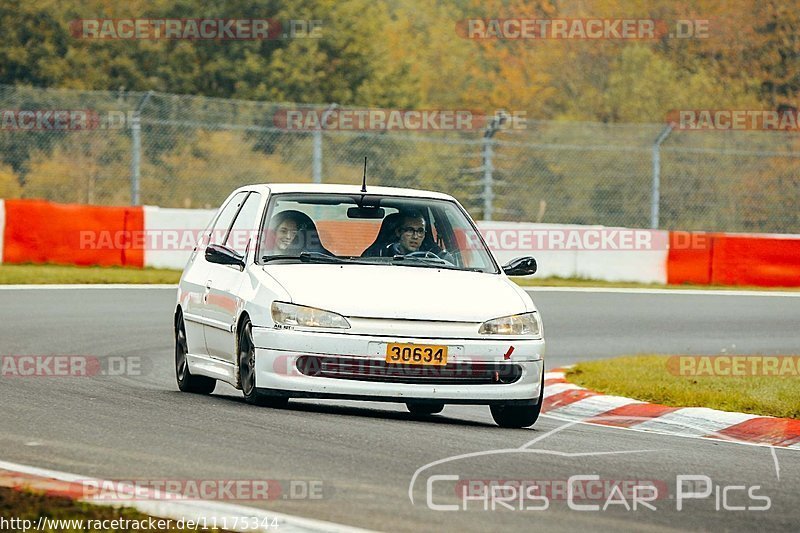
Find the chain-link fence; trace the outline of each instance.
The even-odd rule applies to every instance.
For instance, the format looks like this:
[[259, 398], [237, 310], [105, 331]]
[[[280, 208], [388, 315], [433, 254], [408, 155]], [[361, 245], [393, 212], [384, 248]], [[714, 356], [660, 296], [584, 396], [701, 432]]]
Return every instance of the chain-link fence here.
[[493, 127], [489, 116], [480, 128], [441, 131], [289, 128], [286, 124], [286, 111], [315, 112], [319, 118], [331, 107], [241, 101], [157, 93], [92, 92], [0, 86], [1, 128], [0, 197], [23, 197], [98, 204], [145, 204], [180, 207], [216, 207], [233, 188], [249, 183], [292, 182], [360, 183], [364, 156], [368, 156], [370, 184], [430, 189], [447, 192], [459, 199], [476, 219], [552, 222], [717, 231], [800, 232], [800, 134], [774, 131], [667, 131], [664, 124], [616, 124], [527, 121], [524, 128]]

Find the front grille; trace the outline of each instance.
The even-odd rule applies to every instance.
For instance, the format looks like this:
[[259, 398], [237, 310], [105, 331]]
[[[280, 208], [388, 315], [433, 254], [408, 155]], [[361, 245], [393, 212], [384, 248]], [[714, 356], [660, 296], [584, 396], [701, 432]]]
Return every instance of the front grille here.
[[297, 361], [297, 369], [303, 374], [308, 376], [392, 383], [423, 384], [507, 384], [517, 382], [522, 377], [522, 368], [519, 364], [499, 363], [449, 363], [443, 366], [430, 366], [399, 364], [390, 364], [383, 361], [352, 357], [324, 356], [300, 356]]

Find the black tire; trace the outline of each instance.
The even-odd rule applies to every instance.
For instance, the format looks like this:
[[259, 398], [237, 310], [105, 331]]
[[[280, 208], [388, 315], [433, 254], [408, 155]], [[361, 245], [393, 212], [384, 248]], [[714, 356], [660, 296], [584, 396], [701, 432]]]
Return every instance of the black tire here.
[[199, 394], [210, 394], [214, 391], [216, 384], [216, 379], [203, 376], [196, 376], [191, 374], [188, 365], [187, 357], [188, 347], [183, 317], [180, 312], [176, 320], [175, 331], [175, 363], [176, 379], [179, 389], [183, 392]]
[[409, 412], [414, 415], [431, 415], [440, 413], [443, 409], [445, 405], [444, 403], [436, 402], [407, 402], [406, 406]]
[[544, 385], [544, 372], [543, 370], [540, 391], [540, 396], [536, 405], [510, 405], [498, 404], [490, 406], [491, 413], [494, 420], [501, 428], [521, 428], [533, 426], [540, 416], [543, 401]]
[[239, 332], [238, 341], [239, 381], [246, 402], [253, 405], [277, 408], [285, 407], [288, 403], [289, 398], [282, 396], [269, 396], [258, 390], [255, 385], [255, 347], [252, 338], [252, 325], [249, 320], [245, 320]]

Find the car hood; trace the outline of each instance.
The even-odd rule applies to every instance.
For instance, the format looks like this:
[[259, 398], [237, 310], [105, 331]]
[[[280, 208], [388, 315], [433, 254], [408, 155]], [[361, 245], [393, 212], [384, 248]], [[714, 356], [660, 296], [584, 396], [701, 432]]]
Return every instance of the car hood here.
[[388, 318], [447, 321], [482, 322], [492, 318], [534, 310], [529, 297], [504, 275], [430, 268], [383, 265], [274, 264], [265, 266], [264, 270], [284, 287], [289, 294], [293, 303], [329, 310], [351, 317]]

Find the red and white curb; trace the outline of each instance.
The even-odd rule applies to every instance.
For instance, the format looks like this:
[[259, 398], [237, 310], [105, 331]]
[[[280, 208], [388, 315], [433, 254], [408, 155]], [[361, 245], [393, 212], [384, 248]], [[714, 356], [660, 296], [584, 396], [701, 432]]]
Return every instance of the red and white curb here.
[[628, 398], [597, 393], [566, 381], [564, 367], [545, 373], [545, 386], [542, 412], [555, 418], [573, 421], [577, 420], [593, 424], [690, 437], [711, 438], [741, 443], [772, 446], [800, 450], [800, 420], [722, 411], [698, 407], [680, 408], [648, 403]]
[[[151, 490], [143, 495], [141, 489], [119, 482], [111, 482], [83, 476], [7, 462], [0, 460], [0, 485], [17, 490], [27, 490], [45, 493], [52, 496], [59, 496], [94, 505], [133, 508], [142, 513], [155, 517], [176, 520], [193, 521], [197, 523], [217, 524], [227, 530], [240, 532], [275, 531], [298, 533], [327, 532], [348, 533], [362, 533], [366, 530], [324, 521], [273, 512], [267, 510], [217, 501], [165, 499], [165, 494], [160, 495]], [[86, 484], [94, 486], [113, 486], [116, 494], [130, 494], [131, 500], [110, 502], [86, 497]]]

